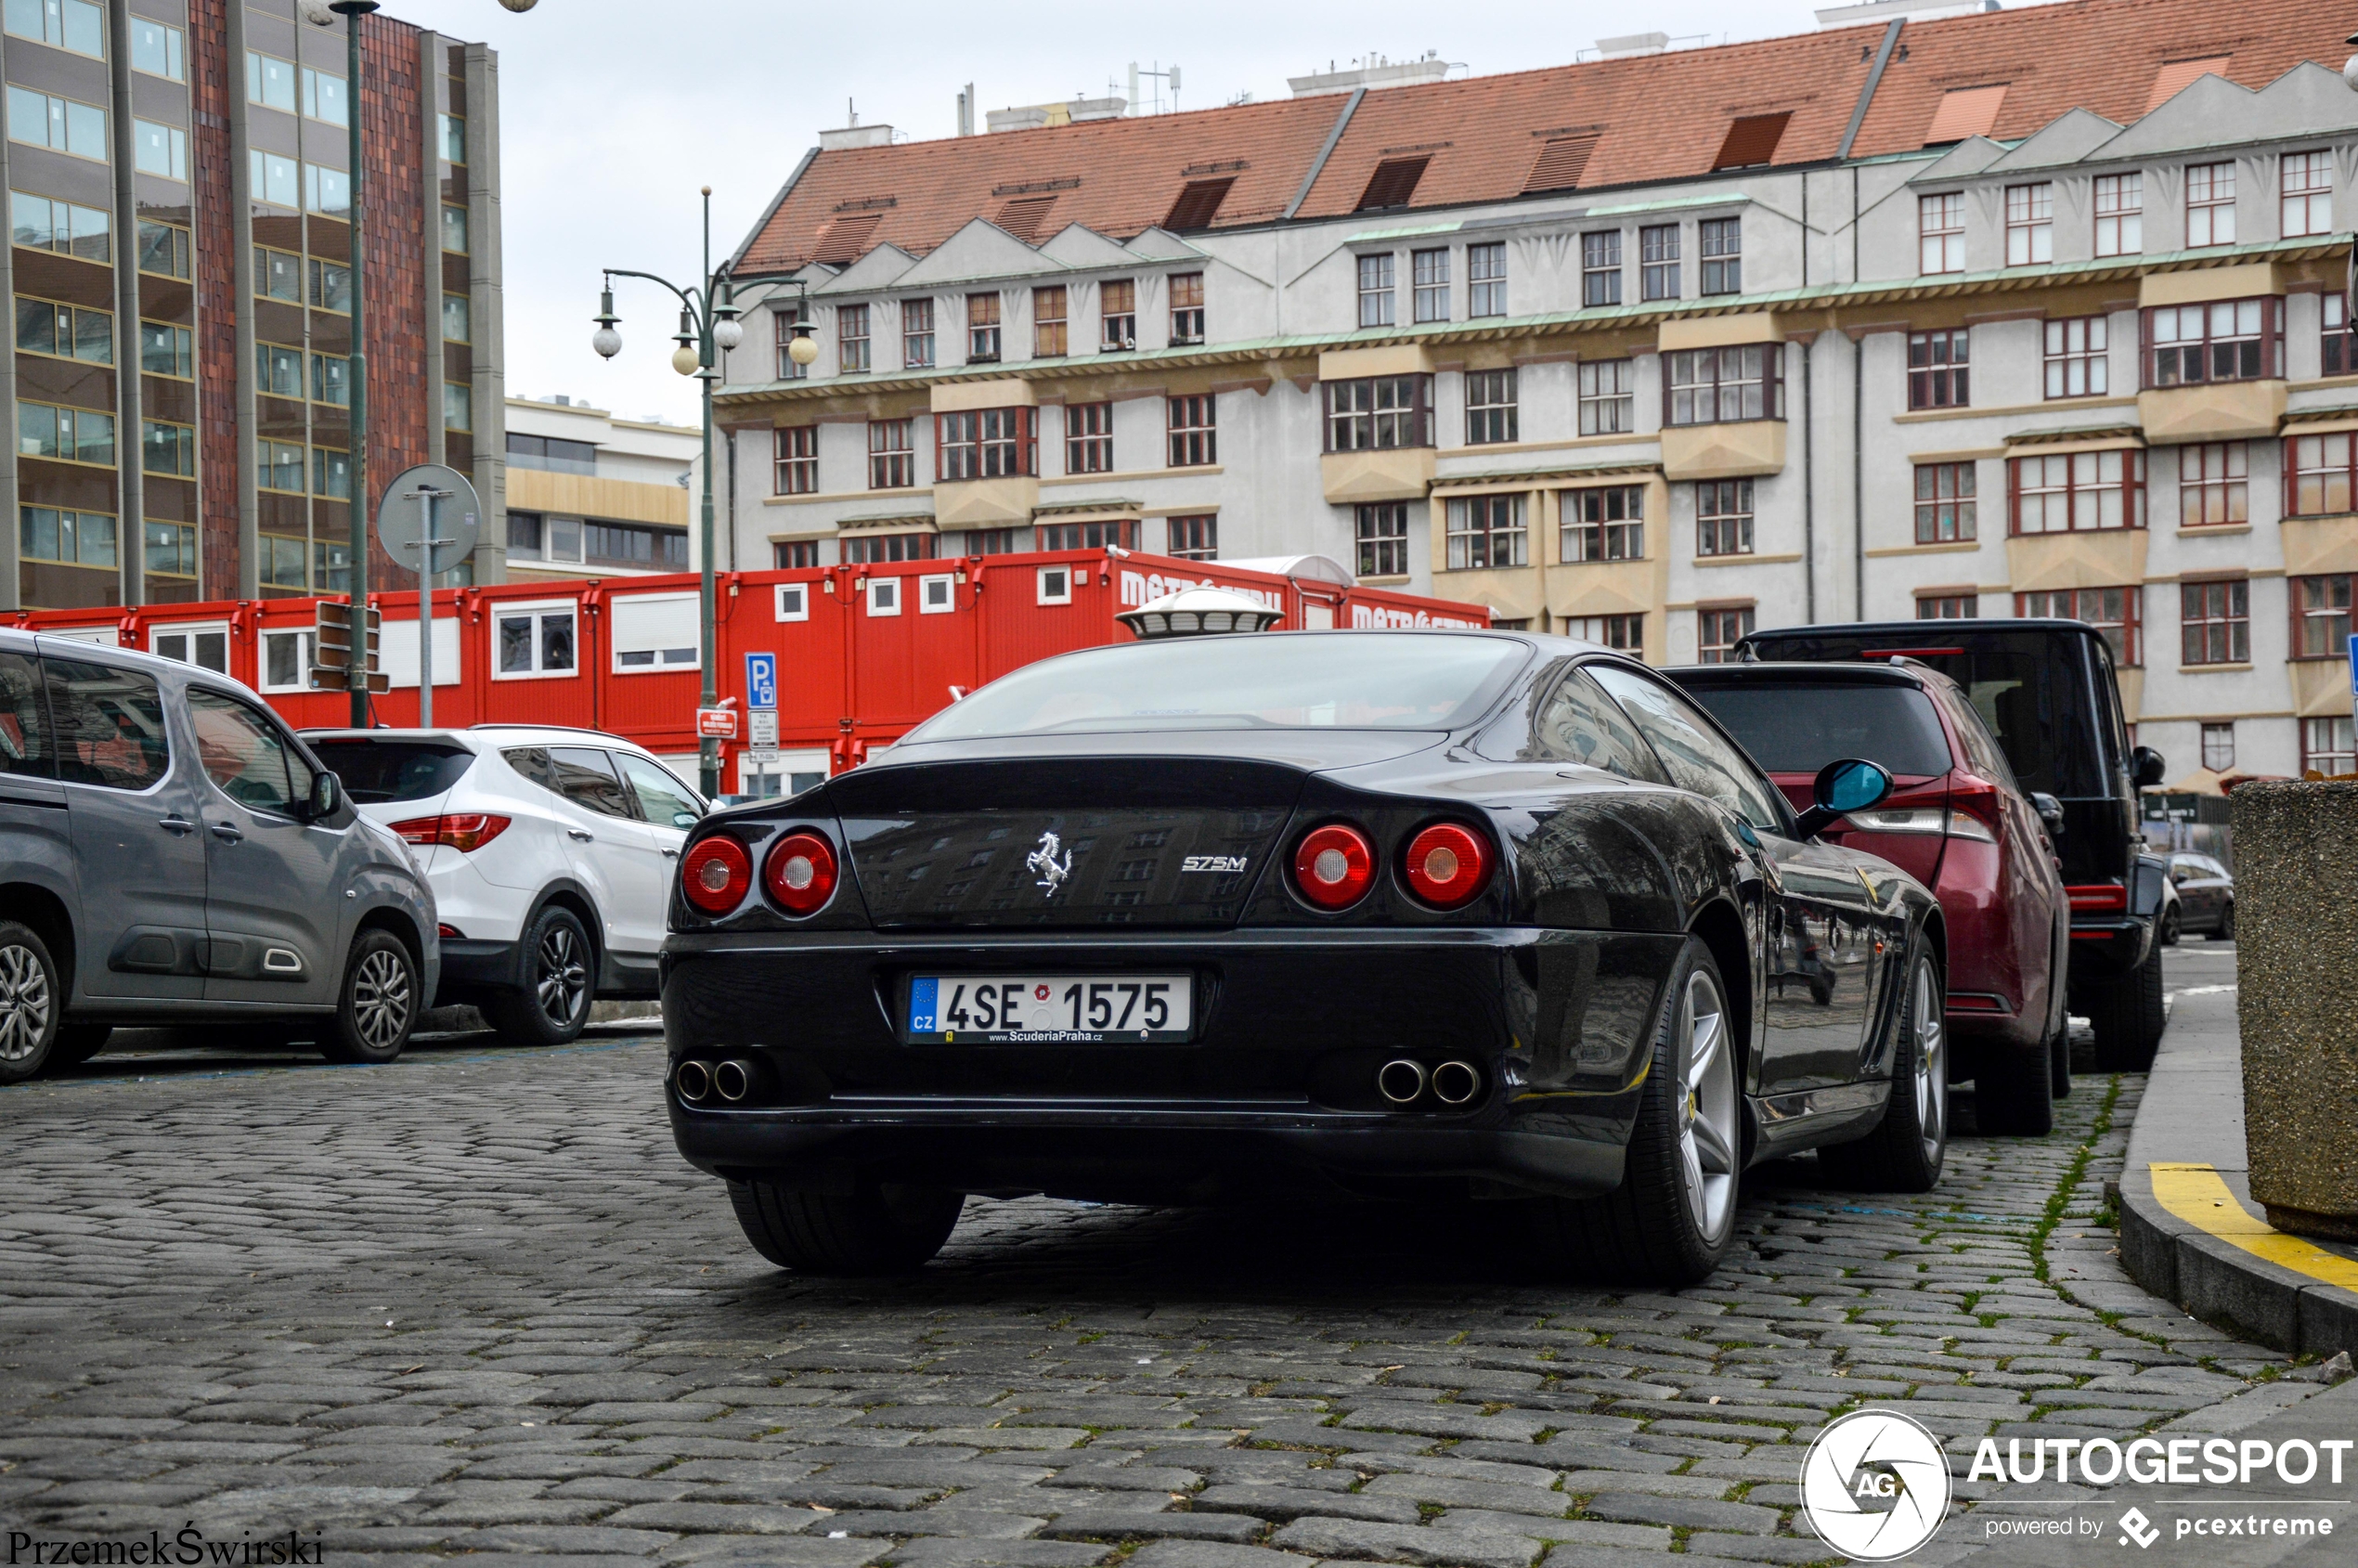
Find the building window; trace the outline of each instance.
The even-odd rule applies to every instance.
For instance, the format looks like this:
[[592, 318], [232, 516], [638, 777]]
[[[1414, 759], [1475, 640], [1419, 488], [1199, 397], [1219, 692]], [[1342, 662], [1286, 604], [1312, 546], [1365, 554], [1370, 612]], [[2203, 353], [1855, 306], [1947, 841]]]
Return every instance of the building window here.
[[1510, 369], [1466, 372], [1464, 379], [1466, 401], [1466, 440], [1469, 445], [1509, 443], [1519, 440], [1517, 370]]
[[1937, 620], [1975, 618], [1976, 596], [1970, 594], [1919, 594], [1916, 599], [1916, 619], [1921, 620]]
[[9, 139], [47, 148], [79, 157], [101, 161], [107, 158], [107, 114], [103, 109], [58, 96], [49, 95], [10, 84], [7, 89], [7, 135]]
[[506, 448], [510, 467], [591, 476], [597, 475], [597, 446], [593, 443], [509, 431], [506, 435]]
[[814, 494], [818, 489], [817, 427], [808, 426], [780, 427], [773, 430], [774, 454], [774, 493], [781, 495]]
[[2118, 665], [2133, 667], [2142, 665], [2141, 589], [2133, 587], [2110, 587], [2016, 593], [2016, 616], [2023, 617], [2046, 617], [2080, 620], [2097, 628], [2108, 643]]
[[1634, 429], [1634, 359], [1583, 361], [1578, 365], [1578, 396], [1579, 432], [1582, 436], [1632, 433]]
[[1210, 393], [1167, 397], [1169, 466], [1204, 466], [1217, 463], [1215, 396]]
[[2248, 523], [2248, 447], [2244, 441], [2183, 445], [2179, 449], [2181, 526], [2187, 528]]
[[1781, 375], [1782, 345], [1769, 344], [1677, 352], [1662, 356], [1666, 363], [1665, 423], [1674, 427], [1785, 417]]
[[2149, 309], [2144, 313], [2148, 355], [2145, 385], [2156, 388], [2209, 382], [2282, 378], [2282, 298], [2273, 296]]
[[2016, 535], [2144, 527], [2144, 451], [2131, 448], [2012, 459], [2009, 462], [2012, 530]]
[[1001, 358], [1001, 296], [994, 291], [966, 295], [969, 337], [967, 358], [969, 363], [992, 363]]
[[19, 402], [19, 455], [112, 467], [115, 460], [115, 420], [113, 414], [28, 402]]
[[256, 343], [256, 366], [258, 389], [269, 395], [299, 400], [304, 395], [302, 354], [300, 349], [266, 343]]
[[[467, 383], [445, 382], [443, 389], [443, 419], [446, 431], [472, 432], [472, 388]], [[348, 360], [335, 359], [335, 365], [343, 367], [348, 378]], [[315, 356], [315, 369], [317, 361], [328, 359], [332, 356]]]
[[1915, 465], [1915, 538], [1919, 545], [1975, 540], [1977, 537], [1976, 508], [1976, 463], [1967, 461]]
[[16, 246], [45, 250], [101, 263], [112, 260], [109, 213], [19, 191], [10, 191], [12, 240]]
[[1680, 227], [1675, 224], [1640, 227], [1639, 234], [1641, 278], [1641, 298], [1646, 301], [1675, 300], [1680, 297]]
[[254, 287], [257, 297], [266, 297], [298, 305], [302, 303], [302, 258], [296, 254], [256, 246], [253, 250]]
[[2235, 163], [2231, 162], [2189, 165], [2185, 168], [2187, 249], [2234, 244], [2236, 237], [2235, 198]]
[[113, 364], [113, 316], [110, 312], [82, 308], [19, 296], [16, 300], [16, 346], [19, 351], [106, 365]]
[[1470, 295], [1469, 317], [1474, 318], [1503, 317], [1508, 314], [1507, 279], [1507, 247], [1502, 241], [1467, 246]]
[[794, 541], [780, 541], [773, 544], [773, 567], [777, 569], [808, 569], [819, 566], [819, 549], [817, 540], [797, 540]]
[[2320, 236], [2331, 233], [2332, 164], [2330, 152], [2320, 150], [2285, 154], [2280, 162], [2281, 208], [2280, 213], [2280, 238]]
[[2353, 457], [2358, 457], [2358, 434], [2342, 432], [2288, 438], [2287, 445], [2291, 478], [2288, 487], [2288, 513], [2302, 516], [2329, 515], [2352, 512], [2354, 495], [2358, 495], [2358, 465], [2353, 465]]
[[870, 307], [865, 305], [848, 305], [839, 307], [836, 314], [839, 373], [865, 372], [871, 366]]
[[2352, 575], [2341, 574], [2291, 578], [2292, 634], [2293, 657], [2297, 659], [2344, 659], [2352, 627]]
[[1920, 275], [1962, 273], [1965, 268], [1964, 240], [1964, 196], [1960, 192], [1919, 197]]
[[[306, 117], [340, 126], [348, 126], [349, 106], [346, 77], [304, 67], [302, 73], [302, 111]], [[447, 139], [447, 133], [452, 127], [446, 125], [446, 157], [454, 162], [464, 163], [464, 119], [457, 117], [455, 126], [458, 133], [455, 144]], [[456, 151], [447, 149], [455, 146]]]
[[328, 214], [344, 214], [350, 212], [350, 178], [345, 171], [305, 162], [303, 166], [305, 206], [308, 211]]
[[2005, 188], [2006, 232], [2006, 265], [2012, 266], [2044, 264], [2053, 262], [2053, 183], [2044, 181]]
[[351, 462], [349, 451], [316, 446], [312, 450], [313, 494], [324, 497], [348, 500], [351, 497]]
[[1066, 472], [1069, 474], [1112, 472], [1112, 403], [1103, 402], [1067, 405], [1063, 414], [1067, 445]]
[[2201, 745], [2202, 765], [2209, 771], [2222, 773], [2231, 771], [2235, 766], [2235, 729], [2232, 721], [2221, 723], [2204, 723], [2201, 727]]
[[1406, 576], [1409, 571], [1407, 552], [1408, 506], [1405, 501], [1361, 505], [1356, 508], [1357, 575], [1366, 577]]
[[1598, 616], [1564, 617], [1561, 628], [1562, 635], [1636, 654], [1642, 654], [1644, 615], [1634, 613]]
[[1527, 564], [1526, 497], [1519, 493], [1450, 499], [1446, 503], [1446, 559], [1448, 570], [1514, 567]]
[[187, 380], [193, 378], [193, 333], [191, 329], [172, 324], [143, 321], [140, 325], [141, 370], [145, 373]]
[[2351, 717], [2303, 719], [2301, 736], [2301, 764], [2304, 775], [2312, 771], [2328, 779], [2358, 773], [2358, 727]]
[[443, 161], [461, 166], [466, 163], [466, 117], [444, 112], [438, 116], [440, 151]]
[[190, 426], [156, 421], [144, 421], [142, 434], [142, 470], [148, 473], [194, 478], [196, 471], [196, 433]]
[[1618, 305], [1622, 298], [1622, 233], [1617, 229], [1587, 233], [1582, 236], [1583, 303], [1584, 307]]
[[1210, 561], [1217, 558], [1217, 515], [1172, 516], [1168, 521], [1168, 555], [1179, 559]]
[[188, 136], [185, 129], [134, 118], [134, 167], [139, 172], [184, 182], [188, 178]]
[[[466, 294], [444, 293], [441, 299], [441, 341], [470, 345], [473, 342], [471, 300]], [[322, 278], [323, 269], [316, 260], [312, 265], [315, 289], [325, 287], [336, 289], [336, 296], [343, 301], [342, 311], [348, 314], [350, 294], [350, 268], [333, 268], [333, 279]]]
[[1134, 350], [1136, 346], [1135, 306], [1135, 284], [1134, 280], [1108, 280], [1100, 286], [1101, 325], [1100, 351], [1105, 352]]
[[1433, 446], [1430, 375], [1406, 375], [1324, 382], [1326, 403], [1326, 451], [1333, 452]]
[[495, 615], [494, 644], [498, 659], [497, 678], [572, 675], [577, 667], [576, 611], [569, 606], [561, 608], [503, 610]]
[[901, 322], [904, 369], [926, 369], [935, 365], [934, 300], [928, 298], [901, 301]]
[[1909, 407], [1912, 409], [1969, 407], [1969, 368], [1970, 336], [1967, 328], [1911, 333], [1909, 339]]
[[935, 416], [937, 430], [936, 482], [953, 482], [1030, 475], [1036, 472], [1035, 408], [1011, 408], [941, 413]]
[[2237, 579], [2224, 581], [2182, 582], [2182, 664], [2188, 666], [2249, 663], [2248, 581]]
[[1360, 327], [1388, 327], [1394, 323], [1393, 298], [1394, 258], [1390, 253], [1357, 256], [1356, 261], [1358, 311], [1356, 323]]
[[442, 208], [441, 250], [459, 254], [469, 254], [469, 214], [464, 206], [446, 204]]
[[808, 329], [809, 319], [797, 307], [791, 310], [782, 307], [771, 312], [775, 378], [781, 381], [808, 379], [810, 367], [797, 362], [792, 356], [791, 351], [798, 326]]
[[32, 506], [20, 507], [19, 547], [22, 558], [68, 564], [112, 568], [118, 564], [116, 519], [110, 515]]
[[1755, 629], [1756, 608], [1749, 606], [1728, 608], [1706, 608], [1698, 611], [1699, 662], [1708, 664], [1735, 662], [1735, 645]]
[[2049, 399], [2103, 395], [2108, 391], [2107, 321], [2103, 315], [2045, 321], [2044, 326], [2044, 395]]
[[1561, 495], [1560, 560], [1565, 564], [1643, 559], [1645, 555], [1643, 509], [1646, 487], [1640, 484], [1566, 491]]
[[2094, 181], [2094, 253], [2099, 258], [2142, 253], [2142, 173], [2131, 173], [2097, 176]]
[[1714, 557], [1754, 553], [1755, 480], [1745, 479], [1698, 482], [1696, 486], [1697, 556]]
[[1173, 346], [1201, 344], [1205, 340], [1204, 293], [1204, 274], [1196, 272], [1172, 275], [1168, 280], [1170, 317], [1169, 343]]
[[[341, 407], [349, 407], [351, 387], [350, 360], [345, 356], [314, 353], [311, 357], [313, 401]], [[456, 407], [457, 418], [452, 417], [454, 406], [447, 389], [462, 383], [446, 383], [446, 428], [460, 430], [471, 430], [471, 388], [468, 397]]]
[[[1082, 550], [1100, 550], [1109, 547], [1129, 550], [1137, 549], [1137, 519], [1112, 519], [1039, 525], [1035, 530], [1035, 548], [1041, 551]], [[1043, 602], [1069, 602], [1069, 599]]]
[[6, 32], [97, 58], [104, 58], [104, 23], [102, 6], [86, 0], [10, 0], [5, 10]]
[[2326, 377], [2358, 373], [2358, 349], [2353, 349], [2353, 337], [2347, 317], [2347, 302], [2339, 291], [2328, 291], [2320, 296], [2324, 306], [2321, 341], [2321, 373]]
[[1704, 296], [1734, 294], [1742, 292], [1742, 241], [1741, 218], [1704, 219], [1698, 224], [1701, 259], [1701, 294]]
[[1068, 354], [1068, 292], [1066, 286], [1043, 286], [1033, 290], [1034, 351], [1035, 357], [1054, 357]]
[[1450, 252], [1445, 248], [1414, 251], [1411, 254], [1414, 320], [1420, 323], [1450, 320]]
[[[688, 564], [687, 531], [683, 528], [664, 528], [633, 525], [584, 522], [583, 549], [586, 563], [643, 570], [684, 571]], [[693, 662], [693, 653], [687, 661], [667, 656], [665, 663]], [[625, 653], [617, 663], [639, 663]]]
[[869, 487], [873, 489], [909, 487], [914, 485], [913, 458], [913, 418], [875, 421], [868, 423]]
[[257, 485], [260, 489], [300, 496], [304, 493], [305, 480], [304, 448], [301, 445], [265, 438], [256, 442]]
[[848, 564], [869, 564], [936, 559], [937, 535], [921, 532], [852, 535], [845, 538], [842, 543], [842, 561]]

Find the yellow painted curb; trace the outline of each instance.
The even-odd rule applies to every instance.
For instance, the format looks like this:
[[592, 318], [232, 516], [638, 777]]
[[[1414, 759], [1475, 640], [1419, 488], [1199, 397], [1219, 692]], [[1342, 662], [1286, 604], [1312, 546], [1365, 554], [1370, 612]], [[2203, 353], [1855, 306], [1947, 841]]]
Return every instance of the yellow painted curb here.
[[2202, 1231], [2268, 1262], [2331, 1285], [2358, 1291], [2358, 1263], [2273, 1228], [2262, 1219], [2248, 1212], [2209, 1163], [2150, 1162], [2148, 1168], [2156, 1198], [2171, 1214]]

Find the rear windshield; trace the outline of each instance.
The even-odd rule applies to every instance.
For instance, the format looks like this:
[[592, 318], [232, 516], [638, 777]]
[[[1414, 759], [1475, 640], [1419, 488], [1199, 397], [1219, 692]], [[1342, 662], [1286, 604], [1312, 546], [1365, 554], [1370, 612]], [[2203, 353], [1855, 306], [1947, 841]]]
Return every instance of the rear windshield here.
[[347, 739], [310, 741], [309, 745], [326, 769], [337, 774], [348, 797], [357, 804], [406, 802], [438, 795], [449, 789], [474, 760], [473, 752], [452, 744], [422, 741]]
[[[1955, 680], [2004, 751], [2023, 792], [2047, 792], [2063, 798], [2092, 798], [2108, 796], [2102, 732], [2110, 724], [2105, 710], [2092, 706], [2086, 661], [2092, 655], [2085, 637], [2042, 631], [1956, 633], [1953, 623], [1925, 623], [1924, 640], [1961, 652], [1910, 648], [1906, 652]], [[1857, 638], [1813, 633], [1805, 636], [1753, 638], [1749, 644], [1763, 660], [1856, 659], [1867, 644]], [[1893, 641], [1889, 633], [1875, 634], [1871, 646], [1883, 649]]]
[[1489, 636], [1371, 632], [1216, 636], [1118, 645], [1042, 661], [1001, 678], [938, 714], [906, 737], [914, 742], [1027, 734], [1226, 729], [1449, 730], [1477, 716], [1530, 651], [1519, 641]]
[[1772, 772], [1814, 773], [1830, 762], [1849, 757], [1874, 760], [1898, 776], [1944, 775], [1952, 766], [1947, 737], [1930, 699], [1917, 687], [1808, 681], [1772, 684], [1746, 680], [1741, 684], [1708, 684], [1689, 688], [1689, 695], [1706, 708], [1746, 749], [1762, 768]]

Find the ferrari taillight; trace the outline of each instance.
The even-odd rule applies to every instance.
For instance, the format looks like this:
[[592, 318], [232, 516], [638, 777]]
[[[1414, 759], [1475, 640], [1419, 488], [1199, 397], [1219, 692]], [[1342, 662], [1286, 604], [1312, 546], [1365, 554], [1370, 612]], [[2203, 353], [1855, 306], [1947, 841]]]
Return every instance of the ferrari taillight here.
[[1302, 840], [1293, 861], [1296, 884], [1302, 896], [1320, 908], [1332, 911], [1347, 908], [1364, 896], [1372, 883], [1375, 862], [1372, 843], [1363, 832], [1346, 823], [1330, 823], [1314, 830]]
[[467, 854], [492, 841], [511, 824], [511, 817], [486, 813], [450, 813], [412, 819], [391, 824], [393, 830], [414, 847], [448, 846]]
[[837, 882], [837, 862], [827, 840], [808, 831], [785, 835], [769, 852], [764, 862], [764, 880], [770, 895], [784, 910], [797, 915], [807, 915], [826, 905]]
[[1425, 902], [1445, 910], [1459, 907], [1474, 899], [1484, 888], [1490, 871], [1491, 852], [1484, 839], [1468, 828], [1453, 823], [1439, 823], [1419, 832], [1407, 849], [1405, 875], [1410, 888]]
[[716, 835], [700, 841], [688, 850], [681, 864], [682, 892], [692, 905], [710, 915], [725, 914], [739, 906], [751, 882], [751, 862], [744, 847], [727, 835]]

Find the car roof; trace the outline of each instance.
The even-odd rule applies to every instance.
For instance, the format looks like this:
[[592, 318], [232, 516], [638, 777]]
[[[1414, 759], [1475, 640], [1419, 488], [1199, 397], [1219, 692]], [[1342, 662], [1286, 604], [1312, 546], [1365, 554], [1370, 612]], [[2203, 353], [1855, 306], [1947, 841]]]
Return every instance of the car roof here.
[[1658, 672], [1682, 685], [1746, 684], [1755, 682], [1924, 686], [1931, 680], [1944, 680], [1937, 671], [1917, 661], [1894, 659], [1882, 661], [1756, 661], [1664, 667]]
[[451, 728], [310, 728], [298, 732], [308, 741], [447, 741], [480, 754], [517, 744], [569, 745], [610, 746], [652, 758], [654, 754], [639, 744], [609, 732], [563, 726], [505, 724]]

